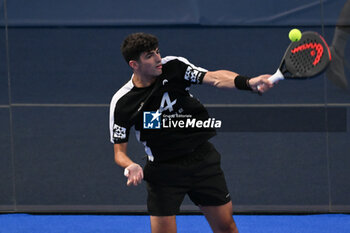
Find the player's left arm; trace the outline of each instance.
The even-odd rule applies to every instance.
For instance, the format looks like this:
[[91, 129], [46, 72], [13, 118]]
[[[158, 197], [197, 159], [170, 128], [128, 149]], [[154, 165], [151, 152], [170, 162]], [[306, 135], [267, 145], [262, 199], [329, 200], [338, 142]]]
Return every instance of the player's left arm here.
[[[202, 82], [219, 88], [237, 88], [237, 83], [241, 83], [246, 79], [246, 83], [242, 84], [246, 84], [249, 88], [250, 86], [253, 91], [258, 91], [262, 93], [273, 87], [273, 85], [268, 79], [271, 75], [266, 74], [253, 77], [248, 79], [247, 77], [242, 78], [242, 75], [239, 79], [239, 74], [236, 73], [231, 71], [225, 70], [219, 70], [215, 71], [208, 71], [205, 75]], [[240, 82], [237, 82], [236, 78], [238, 78]], [[258, 88], [259, 85], [259, 90]]]

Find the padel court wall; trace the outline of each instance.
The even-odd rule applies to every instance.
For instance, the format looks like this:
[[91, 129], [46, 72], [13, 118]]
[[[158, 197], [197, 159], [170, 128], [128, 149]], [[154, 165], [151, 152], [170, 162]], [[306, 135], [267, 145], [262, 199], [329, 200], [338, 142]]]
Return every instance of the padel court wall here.
[[[210, 70], [227, 69], [249, 76], [265, 73], [274, 73], [289, 42], [287, 35], [290, 29], [296, 27], [303, 31], [310, 30], [319, 32], [331, 44], [339, 15], [346, 1], [266, 1], [162, 1], [68, 1], [52, 2], [48, 1], [0, 0], [0, 212], [146, 212], [146, 195], [145, 184], [135, 187], [126, 187], [123, 172], [114, 162], [112, 145], [109, 141], [109, 101], [115, 92], [130, 79], [131, 71], [121, 57], [119, 47], [122, 40], [130, 33], [141, 31], [155, 34], [159, 38], [162, 55], [184, 56], [194, 64]], [[222, 164], [236, 212], [290, 213], [329, 212], [350, 212], [350, 131], [349, 126], [350, 92], [337, 86], [323, 74], [313, 79], [302, 81], [282, 81], [271, 91], [261, 96], [249, 92], [233, 90], [222, 90], [207, 86], [192, 86], [191, 93], [205, 104], [213, 117], [222, 120], [223, 124], [216, 137], [211, 140], [222, 155]], [[128, 154], [136, 162], [144, 164], [144, 150], [131, 131]], [[186, 198], [182, 207], [183, 212], [198, 212], [197, 208]], [[350, 45], [346, 46], [345, 57], [349, 63]], [[350, 79], [349, 66], [345, 64], [346, 80]]]

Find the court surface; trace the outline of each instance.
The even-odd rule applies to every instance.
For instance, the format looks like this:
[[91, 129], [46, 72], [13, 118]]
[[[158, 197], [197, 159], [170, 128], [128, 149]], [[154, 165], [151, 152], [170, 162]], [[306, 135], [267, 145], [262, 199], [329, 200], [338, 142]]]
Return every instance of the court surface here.
[[[150, 225], [149, 216], [131, 215], [40, 215], [18, 214], [0, 214], [0, 233], [113, 233], [125, 233], [150, 232]], [[350, 215], [338, 214], [323, 214], [321, 215], [235, 215], [234, 217], [237, 223], [240, 233], [322, 233], [350, 233]], [[177, 217], [178, 233], [201, 233], [212, 232], [203, 215], [181, 215]]]

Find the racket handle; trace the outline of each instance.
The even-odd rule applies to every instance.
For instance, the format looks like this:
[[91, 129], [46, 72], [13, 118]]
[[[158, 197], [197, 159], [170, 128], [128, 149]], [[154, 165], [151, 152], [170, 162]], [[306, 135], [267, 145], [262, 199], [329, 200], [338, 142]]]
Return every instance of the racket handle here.
[[[277, 81], [285, 79], [281, 71], [278, 69], [272, 76], [268, 78], [269, 81], [273, 83], [277, 82]], [[262, 85], [258, 85], [257, 88], [259, 93], [260, 86]]]
[[285, 79], [281, 71], [278, 69], [275, 74], [274, 74], [269, 78], [267, 79], [271, 82], [274, 83], [280, 80], [281, 80]]

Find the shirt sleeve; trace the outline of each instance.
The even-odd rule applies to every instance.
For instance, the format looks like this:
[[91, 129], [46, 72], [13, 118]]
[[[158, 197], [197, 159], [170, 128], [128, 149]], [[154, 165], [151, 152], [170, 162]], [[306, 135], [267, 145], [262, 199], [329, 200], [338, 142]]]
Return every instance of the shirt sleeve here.
[[130, 126], [128, 125], [128, 121], [127, 117], [123, 116], [123, 112], [118, 110], [117, 106], [112, 101], [110, 108], [110, 141], [115, 144], [123, 143], [128, 141], [130, 129]]
[[203, 79], [205, 75], [207, 72], [207, 70], [200, 67], [198, 67], [187, 61], [187, 59], [185, 60], [189, 63], [185, 63], [186, 65], [186, 70], [184, 76], [184, 80], [190, 83], [191, 84], [202, 84]]
[[180, 77], [186, 84], [186, 86], [189, 86], [193, 84], [201, 84], [205, 75], [208, 71], [206, 69], [199, 67], [196, 66], [183, 57], [169, 56], [166, 57], [162, 59], [165, 64], [167, 62], [176, 60], [177, 62], [176, 61], [177, 66], [176, 69], [179, 69], [180, 73]]
[[111, 142], [115, 144], [124, 143], [124, 142], [128, 142], [128, 140], [130, 128], [124, 127], [115, 123], [114, 122], [111, 134]]

